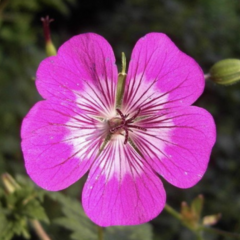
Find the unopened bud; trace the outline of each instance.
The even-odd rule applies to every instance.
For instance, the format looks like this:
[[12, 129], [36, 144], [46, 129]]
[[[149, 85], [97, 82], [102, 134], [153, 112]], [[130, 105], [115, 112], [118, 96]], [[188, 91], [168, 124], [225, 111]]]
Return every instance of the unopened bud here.
[[210, 74], [209, 78], [215, 82], [219, 84], [226, 85], [233, 84], [240, 80], [240, 60], [238, 59], [226, 59], [218, 62], [213, 65], [210, 70]]
[[51, 40], [50, 42], [46, 42], [46, 44], [45, 48], [47, 56], [52, 56], [56, 55], [56, 49]]
[[200, 195], [194, 199], [191, 204], [191, 207], [192, 213], [195, 217], [197, 221], [200, 219], [203, 207], [204, 198], [203, 195]]
[[200, 218], [201, 220], [201, 214], [203, 206], [203, 201], [204, 199], [202, 195], [197, 196], [192, 202], [190, 206], [185, 202], [182, 202], [181, 205], [181, 213], [182, 223], [189, 228], [195, 231], [196, 230], [199, 228]]
[[221, 216], [220, 212], [219, 214], [205, 216], [203, 219], [203, 225], [208, 226], [214, 225], [215, 224], [220, 220]]
[[20, 186], [10, 174], [6, 173], [5, 173], [1, 176], [2, 180], [2, 181], [6, 190], [8, 193], [12, 193], [16, 190], [21, 188]]

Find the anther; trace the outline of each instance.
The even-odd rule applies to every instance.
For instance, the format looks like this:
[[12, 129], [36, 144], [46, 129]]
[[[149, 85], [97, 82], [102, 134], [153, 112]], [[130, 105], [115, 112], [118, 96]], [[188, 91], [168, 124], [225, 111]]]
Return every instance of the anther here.
[[132, 131], [131, 128], [133, 128], [138, 129], [143, 131], [147, 131], [147, 129], [136, 125], [131, 125], [139, 114], [141, 110], [140, 107], [134, 116], [129, 119], [126, 118], [130, 115], [129, 114], [125, 115], [122, 113], [120, 109], [116, 109], [117, 113], [120, 115], [121, 119], [121, 121], [119, 125], [114, 127], [110, 128], [109, 132], [113, 134], [115, 133], [119, 130], [121, 129], [125, 131], [125, 137], [124, 144], [126, 144], [128, 140], [129, 136], [129, 131], [133, 132]]

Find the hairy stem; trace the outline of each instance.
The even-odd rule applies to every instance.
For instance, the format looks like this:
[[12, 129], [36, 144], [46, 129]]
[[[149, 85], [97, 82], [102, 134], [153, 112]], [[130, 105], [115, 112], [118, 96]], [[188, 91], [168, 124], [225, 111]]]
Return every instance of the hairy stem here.
[[99, 226], [97, 226], [98, 230], [98, 240], [103, 240], [104, 239], [103, 236], [103, 228]]
[[38, 220], [31, 220], [31, 223], [36, 233], [41, 240], [51, 240], [51, 239], [47, 234]]
[[174, 217], [179, 220], [181, 220], [181, 215], [175, 210], [170, 206], [167, 204], [165, 204], [165, 210]]
[[197, 240], [203, 240], [202, 232], [200, 231], [195, 232], [196, 234], [196, 236]]
[[201, 227], [201, 230], [204, 231], [211, 233], [218, 234], [216, 235], [221, 235], [223, 236], [232, 238], [236, 239], [240, 239], [240, 234], [236, 233], [229, 232], [225, 231], [210, 227]]

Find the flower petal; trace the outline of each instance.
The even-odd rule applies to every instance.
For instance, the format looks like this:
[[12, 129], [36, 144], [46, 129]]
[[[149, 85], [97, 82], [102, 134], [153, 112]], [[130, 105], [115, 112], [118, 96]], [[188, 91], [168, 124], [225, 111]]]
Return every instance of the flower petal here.
[[88, 179], [84, 187], [82, 198], [83, 200], [83, 208], [92, 221], [101, 226], [122, 225], [132, 225], [144, 223], [156, 217], [162, 210], [165, 204], [165, 191], [161, 181], [133, 148], [130, 144], [123, 145], [124, 139], [120, 136], [109, 143], [91, 169], [89, 175]]
[[61, 103], [47, 100], [39, 102], [32, 108], [24, 120], [23, 120], [21, 132], [22, 142], [22, 149], [24, 156], [26, 169], [31, 178], [40, 186], [48, 190], [60, 190], [65, 188], [72, 184], [85, 174], [88, 170], [102, 143], [101, 140], [103, 134], [98, 126], [99, 123], [95, 120], [89, 117], [82, 115], [82, 112], [72, 104], [68, 103]]
[[[90, 33], [82, 34], [73, 37], [62, 45], [58, 51], [57, 56], [50, 57], [42, 61], [38, 69], [36, 82], [37, 88], [42, 97], [46, 99], [54, 98], [58, 100], [64, 100], [75, 101], [78, 97], [80, 107], [90, 108], [90, 110], [94, 108], [96, 114], [103, 109], [114, 105], [115, 99], [115, 91], [118, 73], [115, 63], [115, 58], [111, 47], [107, 41], [102, 37], [96, 34]], [[81, 93], [85, 93], [84, 97]]]
[[168, 107], [174, 107], [190, 105], [200, 96], [203, 91], [205, 83], [203, 73], [200, 67], [192, 58], [181, 52], [169, 38], [165, 34], [159, 33], [152, 33], [148, 34], [137, 42], [132, 53], [126, 82], [125, 93], [123, 103], [127, 112], [132, 111], [130, 110], [141, 108], [143, 114], [152, 104], [156, 107], [160, 107], [164, 105]]
[[216, 139], [216, 132], [214, 120], [210, 114], [205, 110], [198, 107], [191, 106], [184, 108], [180, 108], [176, 111], [171, 112], [167, 111], [161, 115], [146, 119], [141, 122], [141, 125], [148, 129], [145, 133], [136, 133], [138, 134], [133, 140], [139, 149], [149, 161], [153, 169], [163, 176], [167, 181], [176, 186], [182, 188], [187, 188], [193, 186], [201, 179], [207, 168], [212, 148]]

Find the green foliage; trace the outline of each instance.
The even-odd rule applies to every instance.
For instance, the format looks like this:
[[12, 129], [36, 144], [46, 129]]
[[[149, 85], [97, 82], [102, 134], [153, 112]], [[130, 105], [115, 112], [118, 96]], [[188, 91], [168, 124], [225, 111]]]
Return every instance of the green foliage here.
[[15, 235], [19, 236], [23, 236], [25, 239], [29, 239], [30, 237], [30, 235], [27, 229], [27, 224], [26, 220], [22, 218], [18, 219], [14, 219], [14, 221], [10, 221], [2, 214], [0, 214], [0, 239], [3, 240], [11, 240]]
[[[28, 179], [21, 175], [17, 175], [17, 182], [11, 178], [10, 180], [11, 187], [7, 186], [5, 190], [9, 189], [14, 192], [3, 191], [0, 187], [0, 240], [11, 240], [15, 235], [22, 236], [27, 240], [31, 237], [28, 224], [32, 220], [39, 220], [48, 224], [49, 224], [49, 219], [42, 205], [43, 203], [44, 196], [51, 200], [51, 204], [57, 204], [63, 215], [57, 217], [53, 216], [51, 220], [54, 225], [63, 227], [71, 232], [70, 238], [74, 240], [94, 240], [98, 239], [98, 226], [91, 222], [84, 212], [81, 206], [80, 201], [66, 196], [59, 192], [48, 192], [35, 187], [35, 185]], [[104, 240], [116, 240], [120, 239], [129, 240], [152, 240], [152, 229], [149, 223], [138, 226], [124, 226], [109, 227], [104, 230]]]
[[41, 191], [36, 191], [32, 184], [28, 184], [28, 183], [17, 185], [17, 182], [15, 185], [20, 187], [14, 189], [12, 184], [10, 183], [12, 187], [9, 193], [9, 184], [4, 192], [1, 188], [0, 191], [0, 240], [8, 240], [12, 239], [14, 235], [21, 235], [25, 238], [29, 239], [30, 237], [28, 225], [28, 220], [34, 219], [42, 221], [49, 224], [49, 220], [42, 205], [41, 201], [43, 196]]
[[[44, 13], [44, 8], [53, 9], [58, 14], [64, 16], [69, 15], [70, 6], [74, 6], [75, 0], [49, 0], [51, 1], [37, 0], [32, 1], [24, 0], [5, 0], [2, 2], [0, 0], [0, 64], [1, 68], [0, 73], [1, 78], [0, 85], [0, 98], [1, 102], [0, 107], [0, 143], [0, 173], [7, 172], [19, 173], [23, 172], [23, 167], [20, 149], [20, 140], [19, 133], [22, 119], [29, 109], [36, 101], [40, 99], [37, 93], [33, 79], [35, 76], [36, 69], [40, 61], [45, 57], [44, 46], [45, 45], [43, 36], [42, 23], [39, 18], [50, 13]], [[39, 37], [43, 41], [39, 44]]]
[[144, 224], [136, 226], [119, 226], [109, 227], [106, 229], [105, 236], [105, 240], [123, 240], [121, 239], [128, 240], [151, 240], [152, 238], [152, 228], [150, 224], [146, 223], [147, 224]]
[[[168, 1], [162, 0], [150, 0], [146, 1], [140, 0], [128, 0], [123, 3], [118, 5], [116, 9], [108, 15], [101, 16], [103, 20], [101, 28], [105, 35], [109, 35], [115, 45], [115, 39], [120, 39], [116, 45], [117, 51], [117, 57], [123, 51], [130, 54], [129, 43], [134, 44], [138, 38], [149, 32], [163, 32], [169, 35], [177, 43], [179, 47], [192, 56], [201, 63], [202, 67], [207, 67], [206, 71], [216, 61], [225, 56], [234, 57], [240, 54], [240, 46], [238, 42], [240, 35], [238, 30], [240, 26], [239, 19], [239, 14], [240, 6], [238, 0], [203, 0], [199, 1], [177, 0], [172, 0]], [[111, 30], [111, 34], [108, 34], [109, 30]], [[121, 44], [119, 49], [119, 41]], [[106, 20], [111, 18], [111, 21]]]
[[91, 239], [95, 240], [96, 238], [96, 229], [97, 231], [96, 225], [93, 224], [84, 213], [79, 201], [71, 199], [72, 198], [67, 197], [60, 193], [55, 192], [57, 193], [46, 193], [49, 197], [55, 201], [57, 201], [61, 206], [62, 211], [64, 215], [63, 217], [60, 217], [54, 220], [54, 223], [59, 225], [72, 231], [73, 232], [71, 236], [72, 239], [87, 239], [91, 240]]
[[[63, 217], [60, 217], [54, 220], [54, 223], [71, 231], [71, 239], [76, 240], [82, 239], [83, 240], [94, 240], [98, 239], [97, 230], [98, 227], [92, 222], [89, 219], [85, 214], [83, 210], [79, 201], [70, 198], [65, 196], [60, 193], [46, 193], [46, 195], [55, 201], [59, 201], [57, 202], [60, 203], [62, 211], [64, 215]], [[152, 229], [149, 223], [137, 226], [120, 226], [110, 227], [104, 228], [104, 240], [152, 240]]]
[[26, 218], [32, 219], [36, 219], [48, 222], [48, 219], [44, 210], [39, 201], [39, 200], [36, 199], [37, 193], [31, 190], [32, 189], [28, 189], [24, 188], [26, 189], [21, 189], [14, 192], [15, 193], [5, 195], [5, 199], [6, 206], [8, 210], [6, 215], [7, 215], [9, 219], [16, 219], [22, 217], [22, 216]]

